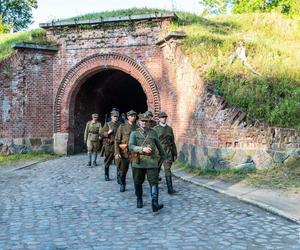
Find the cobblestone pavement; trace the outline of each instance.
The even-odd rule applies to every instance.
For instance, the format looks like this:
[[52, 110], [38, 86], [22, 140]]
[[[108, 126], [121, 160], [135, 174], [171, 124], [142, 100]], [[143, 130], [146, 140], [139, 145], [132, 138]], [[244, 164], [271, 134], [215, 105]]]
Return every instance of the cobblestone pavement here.
[[281, 249], [300, 249], [300, 226], [255, 207], [177, 179], [173, 181], [178, 194], [170, 197], [166, 192], [165, 182], [161, 182], [160, 199], [166, 206], [159, 213], [152, 214], [148, 183], [144, 183], [144, 208], [137, 209], [130, 172], [126, 193], [120, 193], [115, 178], [115, 166], [111, 167], [111, 176], [114, 180], [110, 182], [104, 182], [103, 167], [89, 168], [85, 167], [86, 159], [83, 154], [70, 157], [65, 157], [35, 165], [21, 170], [0, 172], [0, 249], [106, 249]]

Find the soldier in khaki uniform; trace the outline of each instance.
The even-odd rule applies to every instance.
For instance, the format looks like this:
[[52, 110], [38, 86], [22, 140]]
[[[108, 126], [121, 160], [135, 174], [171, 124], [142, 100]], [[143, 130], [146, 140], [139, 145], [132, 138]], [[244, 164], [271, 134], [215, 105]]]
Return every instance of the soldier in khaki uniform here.
[[96, 159], [97, 161], [97, 151], [99, 150], [100, 144], [100, 140], [101, 124], [98, 120], [98, 114], [94, 113], [93, 115], [92, 113], [92, 120], [87, 122], [84, 134], [84, 143], [86, 144], [88, 153], [88, 166], [91, 166], [92, 159], [92, 155], [94, 155], [93, 164], [93, 166], [97, 166]]
[[163, 148], [166, 153], [166, 158], [164, 161], [160, 161], [160, 167], [159, 165], [160, 169], [163, 164], [164, 166], [165, 176], [169, 194], [173, 194], [176, 192], [173, 188], [172, 179], [171, 167], [173, 163], [177, 158], [177, 150], [174, 137], [173, 129], [169, 126], [167, 124], [167, 115], [164, 111], [159, 114], [159, 123], [158, 125], [154, 127], [154, 129], [157, 133], [160, 142]]
[[149, 128], [149, 118], [146, 114], [142, 114], [139, 116], [140, 124], [140, 128], [130, 134], [129, 145], [129, 150], [132, 151], [132, 166], [133, 176], [135, 188], [135, 193], [137, 197], [137, 208], [143, 208], [143, 199], [142, 201], [143, 190], [142, 185], [145, 179], [146, 174], [150, 185], [152, 201], [152, 211], [155, 212], [163, 208], [163, 205], [158, 203], [158, 198], [159, 194], [158, 189], [158, 161], [165, 158], [165, 153], [159, 141], [157, 134], [153, 129]]
[[150, 111], [146, 111], [145, 113], [149, 118], [149, 127], [152, 128], [156, 126], [157, 124], [157, 122], [152, 118], [154, 117], [152, 112]]
[[111, 121], [106, 123], [105, 124], [101, 131], [101, 135], [103, 139], [105, 155], [104, 163], [105, 165], [105, 181], [110, 181], [109, 174], [109, 168], [114, 158], [114, 141], [117, 130], [120, 124], [118, 121], [119, 113], [118, 111], [112, 111], [111, 114]]
[[126, 187], [126, 176], [128, 171], [130, 160], [130, 153], [128, 147], [129, 138], [132, 131], [135, 131], [138, 127], [136, 124], [137, 113], [135, 111], [131, 110], [132, 111], [127, 112], [127, 121], [125, 121], [125, 123], [120, 125], [117, 131], [115, 138], [115, 159], [119, 162], [120, 174], [120, 192], [124, 192]]

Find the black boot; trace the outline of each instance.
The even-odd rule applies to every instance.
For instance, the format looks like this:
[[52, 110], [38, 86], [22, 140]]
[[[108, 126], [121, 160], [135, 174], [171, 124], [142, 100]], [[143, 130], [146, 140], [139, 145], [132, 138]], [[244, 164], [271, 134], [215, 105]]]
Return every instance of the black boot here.
[[92, 156], [90, 152], [88, 152], [88, 160], [89, 158], [87, 165], [87, 166], [91, 166]]
[[158, 184], [155, 184], [151, 186], [151, 190], [152, 204], [152, 208], [153, 212], [156, 212], [164, 207], [163, 204], [159, 204], [158, 201]]
[[120, 187], [120, 192], [125, 192], [126, 184], [126, 176], [121, 176], [120, 178], [121, 182]]
[[176, 192], [173, 188], [172, 181], [172, 176], [166, 176], [166, 182], [168, 190], [168, 194], [174, 194]]
[[105, 181], [110, 181], [111, 179], [109, 177], [109, 167], [106, 167], [105, 165]]
[[121, 184], [121, 182], [120, 171], [118, 167], [117, 168], [117, 183], [120, 184]]
[[94, 155], [93, 166], [98, 166], [96, 162], [97, 158], [97, 153], [94, 153]]
[[[160, 174], [161, 169], [161, 165], [158, 170], [158, 174]], [[162, 179], [159, 175], [158, 180], [161, 181], [162, 181]]]
[[137, 197], [137, 208], [142, 208], [143, 206], [143, 198], [142, 200], [143, 190], [142, 185], [136, 184], [135, 185], [135, 193]]

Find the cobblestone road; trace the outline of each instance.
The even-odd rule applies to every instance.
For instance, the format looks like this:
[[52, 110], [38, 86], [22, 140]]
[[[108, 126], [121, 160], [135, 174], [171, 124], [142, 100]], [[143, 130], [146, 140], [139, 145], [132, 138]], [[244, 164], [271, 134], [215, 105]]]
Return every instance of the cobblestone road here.
[[128, 178], [128, 184], [126, 193], [120, 193], [115, 180], [115, 166], [111, 167], [114, 180], [110, 182], [104, 182], [103, 166], [92, 168], [86, 168], [84, 154], [70, 157], [65, 157], [39, 164], [23, 169], [14, 171], [0, 170], [0, 249], [39, 249], [43, 250], [66, 249], [237, 249], [300, 249], [300, 229], [298, 225], [264, 211], [260, 209], [228, 197], [176, 179], [174, 184], [178, 194], [170, 197], [166, 192], [165, 182], [161, 183], [160, 199], [166, 207], [154, 215], [151, 211], [151, 203], [148, 185], [144, 185], [144, 208], [136, 210], [136, 200], [133, 189], [131, 174]]

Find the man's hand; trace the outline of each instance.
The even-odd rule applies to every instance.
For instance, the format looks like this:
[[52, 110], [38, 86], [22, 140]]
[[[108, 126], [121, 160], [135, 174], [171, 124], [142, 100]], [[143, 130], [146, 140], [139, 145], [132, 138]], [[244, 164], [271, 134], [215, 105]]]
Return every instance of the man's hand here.
[[174, 161], [178, 160], [177, 159], [177, 155], [174, 155], [173, 158]]
[[115, 157], [116, 160], [121, 160], [121, 155], [120, 154], [116, 154]]
[[112, 133], [114, 131], [110, 129], [109, 128], [108, 135]]
[[152, 150], [151, 147], [144, 147], [143, 150], [144, 153], [149, 154], [153, 151]]

